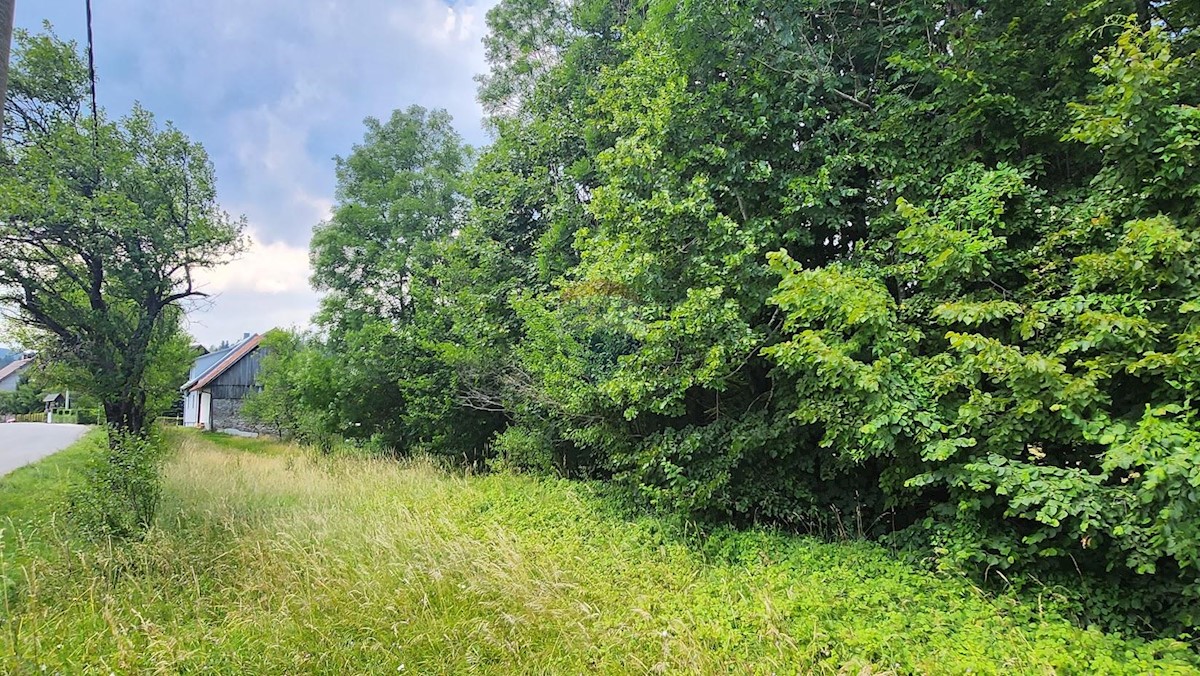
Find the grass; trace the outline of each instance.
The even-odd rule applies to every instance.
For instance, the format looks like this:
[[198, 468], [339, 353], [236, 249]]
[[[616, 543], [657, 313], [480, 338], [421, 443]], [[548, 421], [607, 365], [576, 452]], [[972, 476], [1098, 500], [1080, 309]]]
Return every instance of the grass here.
[[219, 447], [224, 449], [266, 455], [277, 455], [297, 452], [297, 449], [291, 446], [279, 443], [267, 437], [241, 437], [213, 432], [184, 432], [176, 431], [174, 434], [177, 439], [181, 433], [196, 434], [211, 446]]
[[[55, 533], [63, 528], [62, 512], [72, 481], [84, 471], [90, 456], [101, 448], [105, 438], [102, 431], [92, 430], [69, 448], [33, 464], [24, 466], [0, 478], [0, 558], [11, 564], [18, 551], [26, 554], [42, 549], [59, 538]], [[4, 589], [3, 572], [0, 568], [0, 589]]]
[[[1177, 642], [1139, 642], [1080, 628], [1010, 599], [987, 599], [966, 583], [916, 571], [869, 543], [833, 544], [763, 532], [720, 532], [699, 543], [650, 518], [630, 520], [583, 484], [508, 475], [466, 477], [445, 473], [428, 463], [316, 458], [289, 447], [176, 432], [178, 452], [165, 468], [164, 501], [157, 524], [142, 542], [122, 549], [64, 542], [25, 551], [27, 580], [0, 620], [0, 671], [7, 673], [759, 673], [1198, 673], [1196, 655]], [[0, 514], [19, 524], [44, 523], [55, 515], [26, 494], [61, 484], [63, 472], [40, 466], [0, 485]], [[45, 462], [72, 463], [78, 448]], [[40, 529], [39, 537], [69, 537], [57, 529]]]

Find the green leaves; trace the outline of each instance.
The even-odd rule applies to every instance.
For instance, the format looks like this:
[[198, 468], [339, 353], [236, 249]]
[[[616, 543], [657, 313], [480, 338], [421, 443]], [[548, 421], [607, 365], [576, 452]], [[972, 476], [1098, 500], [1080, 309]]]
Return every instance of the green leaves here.
[[462, 142], [445, 111], [427, 111], [417, 105], [394, 112], [386, 123], [368, 117], [365, 138], [347, 158], [337, 158], [338, 201], [330, 221], [314, 228], [312, 249], [314, 287], [331, 294], [322, 318], [327, 324], [353, 326], [367, 318], [397, 319], [415, 312], [413, 280], [419, 269], [431, 263], [434, 243], [454, 230], [462, 217], [462, 174], [470, 158], [470, 150]]
[[1071, 104], [1076, 121], [1064, 137], [1097, 147], [1105, 153], [1106, 167], [1098, 178], [1114, 189], [1118, 189], [1143, 202], [1148, 213], [1157, 211], [1195, 225], [1196, 217], [1188, 202], [1200, 195], [1200, 131], [1194, 58], [1176, 56], [1171, 34], [1159, 24], [1144, 30], [1130, 17], [1116, 43], [1098, 54], [1093, 72], [1104, 83], [1090, 95], [1088, 101]]
[[[915, 203], [899, 197], [892, 222], [900, 224], [893, 238], [871, 242], [858, 256], [816, 267], [799, 266], [785, 252], [772, 255], [772, 269], [782, 277], [772, 300], [784, 313], [785, 338], [762, 351], [795, 378], [794, 420], [823, 429], [822, 446], [865, 467], [865, 458], [885, 457], [889, 468], [879, 481], [893, 502], [937, 500], [919, 531], [934, 540], [944, 561], [1055, 574], [1065, 563], [1076, 576], [1160, 576], [1144, 584], [1197, 588], [1195, 545], [1200, 516], [1195, 509], [1198, 422], [1190, 412], [1196, 396], [1196, 325], [1191, 311], [1200, 288], [1194, 257], [1193, 213], [1163, 208], [1191, 195], [1189, 183], [1159, 183], [1153, 149], [1118, 148], [1162, 127], [1133, 128], [1174, 108], [1183, 71], [1160, 32], [1129, 28], [1102, 57], [1096, 74], [1122, 84], [1105, 86], [1092, 96], [1098, 103], [1074, 107], [1078, 126], [1070, 138], [1104, 146], [1105, 166], [1098, 168], [1084, 198], [1071, 191], [1046, 192], [1035, 186], [1062, 178], [1001, 165], [992, 170], [969, 162], [942, 178], [932, 199]], [[1185, 610], [1175, 610], [1179, 622], [1192, 622]]]

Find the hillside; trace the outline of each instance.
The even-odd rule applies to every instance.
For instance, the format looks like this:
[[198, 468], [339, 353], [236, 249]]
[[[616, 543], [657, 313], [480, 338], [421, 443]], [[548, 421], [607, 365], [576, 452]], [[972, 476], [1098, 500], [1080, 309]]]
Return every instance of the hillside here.
[[[55, 533], [46, 501], [24, 499], [68, 482], [88, 444], [0, 480], [0, 524], [10, 535], [0, 573], [11, 581], [0, 625], [0, 669], [6, 673], [153, 672], [285, 673], [963, 673], [969, 669], [983, 673], [1196, 673], [1194, 655], [1175, 642], [1147, 644], [1081, 629], [1009, 599], [988, 600], [962, 580], [936, 577], [901, 564], [878, 546], [859, 542], [833, 544], [760, 532], [714, 534], [702, 543], [650, 518], [629, 519], [587, 484], [506, 475], [464, 476], [447, 473], [427, 463], [318, 458], [281, 445], [183, 434], [174, 439], [179, 451], [166, 467], [162, 510], [146, 540], [126, 551], [87, 547]], [[22, 561], [30, 579], [15, 583]]]

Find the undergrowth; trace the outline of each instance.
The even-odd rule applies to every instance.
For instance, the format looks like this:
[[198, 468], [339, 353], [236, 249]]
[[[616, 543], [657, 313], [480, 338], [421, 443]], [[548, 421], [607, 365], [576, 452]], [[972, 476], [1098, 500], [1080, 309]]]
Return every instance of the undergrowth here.
[[[964, 581], [922, 573], [869, 542], [829, 543], [760, 531], [711, 533], [700, 541], [655, 518], [629, 519], [587, 484], [509, 475], [465, 476], [446, 473], [429, 463], [319, 457], [266, 441], [218, 443], [186, 431], [172, 436], [180, 451], [166, 464], [159, 519], [143, 540], [121, 548], [56, 541], [35, 550], [29, 539], [16, 539], [16, 555], [25, 557], [28, 579], [0, 621], [0, 670], [6, 673], [153, 672], [252, 673], [966, 673], [1199, 673], [1196, 655], [1180, 642], [1131, 640], [1074, 625], [1012, 598], [988, 599]], [[38, 538], [67, 537], [55, 529], [43, 529]], [[0, 483], [0, 500], [6, 500], [14, 486]], [[27, 482], [15, 485], [21, 493], [39, 489]], [[34, 522], [52, 517], [34, 509]]]

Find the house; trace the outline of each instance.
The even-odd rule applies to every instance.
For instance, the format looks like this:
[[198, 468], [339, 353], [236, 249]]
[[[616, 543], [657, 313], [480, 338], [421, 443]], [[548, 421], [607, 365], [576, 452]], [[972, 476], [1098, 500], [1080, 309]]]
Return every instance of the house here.
[[245, 419], [241, 413], [245, 397], [259, 389], [257, 380], [262, 353], [259, 347], [263, 336], [247, 334], [243, 340], [232, 346], [216, 350], [197, 358], [189, 374], [189, 380], [181, 389], [184, 395], [183, 416], [184, 425], [209, 430], [256, 433], [266, 431], [266, 427]]
[[12, 392], [16, 390], [23, 373], [33, 362], [33, 358], [22, 358], [0, 367], [0, 392]]

